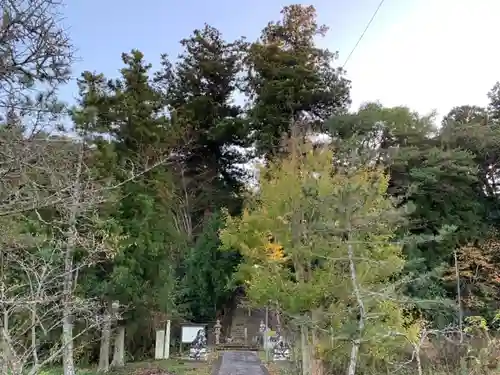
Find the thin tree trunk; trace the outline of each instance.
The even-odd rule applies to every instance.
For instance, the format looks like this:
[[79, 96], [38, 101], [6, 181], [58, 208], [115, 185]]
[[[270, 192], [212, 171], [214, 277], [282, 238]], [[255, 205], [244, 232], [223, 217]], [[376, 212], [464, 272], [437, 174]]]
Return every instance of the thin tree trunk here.
[[309, 335], [308, 328], [306, 324], [302, 324], [301, 327], [301, 343], [302, 365], [302, 375], [312, 375], [311, 372], [311, 367], [310, 354], [311, 352], [309, 344]]
[[356, 369], [359, 350], [361, 342], [361, 337], [364, 329], [365, 323], [365, 310], [364, 305], [358, 283], [356, 271], [354, 261], [354, 256], [352, 246], [351, 244], [348, 244], [348, 256], [349, 260], [351, 277], [351, 281], [356, 300], [357, 300], [359, 311], [358, 330], [357, 337], [353, 341], [347, 373], [347, 375], [355, 375]]
[[460, 342], [462, 345], [463, 341], [463, 313], [461, 301], [461, 290], [460, 275], [458, 263], [458, 258], [456, 250], [454, 253], [455, 268], [456, 278], [457, 300], [458, 316], [459, 322], [460, 338]]
[[38, 366], [39, 360], [38, 361], [37, 344], [37, 338], [36, 327], [37, 313], [36, 304], [34, 304], [31, 315], [31, 347], [32, 351], [33, 363], [34, 366]]
[[[4, 305], [2, 310], [1, 331], [0, 342], [1, 346], [0, 348], [2, 356], [1, 357], [1, 374], [4, 375], [10, 374], [15, 372], [15, 359], [13, 354], [11, 350], [9, 339], [9, 316], [8, 305]], [[2, 249], [1, 254], [1, 273], [2, 279], [1, 292], [1, 296], [2, 300], [6, 300], [7, 297], [5, 292], [6, 286], [4, 264], [4, 253]]]
[[323, 371], [323, 364], [321, 359], [317, 355], [317, 350], [316, 350], [319, 345], [318, 329], [317, 329], [319, 317], [319, 311], [315, 309], [312, 313], [312, 322], [313, 326], [312, 331], [312, 340], [311, 355], [310, 353], [311, 359], [311, 369], [312, 375], [322, 375]]
[[[64, 375], [75, 375], [74, 357], [73, 352], [74, 352], [73, 337], [73, 320], [71, 303], [73, 280], [73, 256], [72, 247], [70, 251], [70, 246], [73, 246], [74, 242], [68, 239], [68, 249], [67, 247], [64, 260], [65, 266], [65, 273], [63, 285], [63, 293], [64, 293], [62, 326], [63, 364], [63, 371]], [[72, 234], [70, 238], [75, 238]]]
[[100, 352], [98, 370], [100, 372], [109, 372], [109, 363], [111, 340], [111, 317], [109, 307], [106, 308], [103, 318], [103, 322], [101, 335]]
[[416, 354], [417, 370], [417, 374], [419, 375], [423, 375], [422, 365], [421, 361], [420, 352], [420, 347], [416, 349]]
[[125, 334], [125, 327], [119, 326], [116, 331], [114, 338], [114, 348], [113, 359], [110, 367], [117, 368], [124, 367], [125, 363], [125, 352], [124, 348]]
[[7, 310], [4, 310], [2, 320], [2, 337], [1, 341], [2, 345], [1, 350], [2, 348], [2, 375], [7, 375], [9, 372], [9, 364], [12, 360], [9, 345], [7, 338], [9, 327], [8, 328], [9, 319]]
[[68, 221], [68, 229], [66, 233], [66, 246], [64, 256], [64, 267], [63, 296], [63, 327], [62, 331], [63, 359], [63, 369], [64, 375], [75, 375], [74, 354], [73, 331], [73, 317], [72, 304], [74, 277], [74, 264], [73, 255], [77, 239], [77, 233], [76, 226], [77, 216], [81, 199], [81, 176], [83, 165], [83, 161], [84, 145], [82, 144], [79, 156], [75, 178], [75, 183], [72, 192]]

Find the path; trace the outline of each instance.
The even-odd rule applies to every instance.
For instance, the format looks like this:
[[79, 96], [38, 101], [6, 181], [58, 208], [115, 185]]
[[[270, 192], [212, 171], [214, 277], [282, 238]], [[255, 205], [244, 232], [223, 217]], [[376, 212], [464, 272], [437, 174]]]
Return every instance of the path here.
[[255, 352], [245, 351], [229, 351], [223, 352], [222, 359], [217, 374], [218, 375], [268, 375], [268, 371], [263, 365]]

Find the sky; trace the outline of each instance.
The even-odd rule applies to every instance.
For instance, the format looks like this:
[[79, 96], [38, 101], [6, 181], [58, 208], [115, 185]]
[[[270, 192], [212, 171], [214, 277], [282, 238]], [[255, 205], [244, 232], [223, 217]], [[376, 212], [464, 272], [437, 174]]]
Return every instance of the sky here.
[[[500, 0], [385, 0], [372, 24], [346, 65], [347, 75], [352, 81], [352, 106], [355, 110], [362, 102], [378, 100], [386, 106], [405, 105], [424, 114], [437, 110], [440, 116], [446, 114], [453, 106], [465, 104], [483, 105], [487, 103], [487, 93], [500, 77], [500, 50], [498, 46], [497, 22], [500, 17]], [[165, 0], [82, 0], [69, 2], [64, 10], [65, 24], [69, 29], [79, 60], [74, 67], [74, 76], [85, 70], [101, 72], [110, 77], [116, 77], [121, 66], [120, 55], [134, 48], [141, 50], [149, 62], [157, 64], [162, 52], [174, 57], [180, 52], [179, 41], [206, 23], [217, 27], [228, 40], [244, 35], [250, 40], [255, 40], [268, 21], [279, 19], [281, 7], [290, 3], [279, 0], [185, 0], [181, 1]], [[322, 46], [339, 53], [338, 65], [342, 65], [359, 38], [381, 0], [317, 0], [306, 3], [316, 6], [319, 22], [330, 27], [327, 37], [317, 42]], [[76, 84], [72, 83], [62, 91], [63, 98], [71, 102], [77, 93]]]

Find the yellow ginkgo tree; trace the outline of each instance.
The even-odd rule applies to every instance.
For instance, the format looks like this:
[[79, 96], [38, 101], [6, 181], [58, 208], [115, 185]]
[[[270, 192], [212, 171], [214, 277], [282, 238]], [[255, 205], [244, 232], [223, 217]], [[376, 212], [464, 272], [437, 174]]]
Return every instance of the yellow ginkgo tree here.
[[[393, 347], [401, 344], [404, 321], [394, 285], [390, 280], [401, 270], [404, 264], [400, 245], [395, 242], [395, 232], [402, 218], [386, 194], [388, 178], [381, 170], [371, 167], [343, 168], [342, 172], [335, 170], [334, 154], [326, 150], [313, 150], [311, 145], [293, 141], [294, 147], [288, 158], [263, 169], [255, 197], [239, 217], [227, 216], [225, 229], [220, 233], [223, 247], [239, 249], [245, 261], [240, 265], [240, 274], [246, 282], [247, 297], [256, 304], [278, 303], [285, 316], [290, 317], [301, 327], [302, 343], [307, 342], [314, 336], [314, 341], [328, 343], [315, 349], [331, 359], [330, 351], [336, 347], [334, 357], [340, 362], [349, 363], [348, 373], [353, 374], [359, 358], [372, 361], [383, 357], [387, 358]], [[303, 353], [303, 367], [310, 366], [311, 358]]]

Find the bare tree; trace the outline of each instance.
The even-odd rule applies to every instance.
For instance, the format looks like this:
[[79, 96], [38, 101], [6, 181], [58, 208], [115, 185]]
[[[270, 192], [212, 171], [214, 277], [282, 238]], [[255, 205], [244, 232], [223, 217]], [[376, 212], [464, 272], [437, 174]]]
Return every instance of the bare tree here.
[[[76, 336], [86, 329], [96, 326], [100, 305], [92, 300], [87, 300], [75, 294], [78, 272], [102, 259], [107, 259], [113, 251], [115, 238], [101, 228], [98, 214], [99, 204], [106, 200], [106, 186], [97, 183], [86, 163], [90, 153], [82, 141], [59, 138], [54, 144], [44, 139], [43, 152], [37, 153], [37, 162], [18, 169], [16, 173], [24, 176], [25, 184], [10, 191], [15, 193], [7, 201], [7, 211], [3, 212], [6, 221], [29, 219], [36, 222], [47, 236], [38, 240], [55, 255], [43, 264], [32, 259], [43, 259], [41, 247], [29, 237], [24, 237], [13, 227], [10, 248], [26, 250], [17, 252], [19, 256], [13, 257], [16, 252], [8, 251], [9, 269], [20, 269], [24, 277], [6, 277], [8, 272], [2, 272], [2, 304], [5, 317], [3, 331], [4, 351], [9, 353], [10, 359], [8, 363], [11, 372], [19, 373], [26, 363], [32, 364], [30, 372], [35, 371], [40, 365], [62, 354], [65, 374], [72, 375], [75, 371], [73, 360], [73, 344]], [[50, 315], [50, 328], [44, 327], [43, 331], [48, 332], [62, 328], [62, 341], [60, 346], [51, 351], [51, 355], [40, 363], [37, 347], [37, 329], [45, 325], [40, 317], [41, 313]], [[30, 350], [23, 350], [23, 338], [27, 331], [31, 332]], [[39, 146], [38, 140], [31, 140], [24, 151], [36, 151]], [[73, 330], [75, 321], [86, 323], [75, 336]], [[13, 317], [22, 325], [14, 329], [8, 324]], [[3, 195], [8, 195], [8, 186], [4, 186]], [[4, 175], [7, 181], [14, 169]], [[75, 261], [75, 250], [81, 252]], [[36, 255], [30, 257], [30, 251]], [[4, 247], [1, 254], [6, 252]]]
[[[60, 11], [62, 4], [59, 0], [0, 0], [2, 15], [0, 26], [0, 115], [0, 182], [0, 254], [2, 261], [0, 280], [0, 307], [2, 318], [0, 335], [3, 358], [2, 374], [28, 372], [34, 375], [46, 363], [63, 358], [64, 375], [75, 375], [73, 352], [76, 339], [88, 330], [102, 325], [102, 302], [86, 298], [78, 293], [78, 276], [97, 262], [112, 257], [120, 238], [105, 229], [99, 212], [102, 203], [112, 200], [117, 187], [129, 182], [150, 170], [169, 161], [171, 150], [167, 150], [151, 164], [142, 165], [135, 171], [132, 165], [128, 178], [117, 183], [109, 179], [98, 180], [91, 168], [93, 153], [82, 138], [71, 138], [51, 135], [65, 109], [57, 100], [57, 88], [70, 78], [70, 68], [73, 58], [73, 52], [67, 33], [61, 25]], [[42, 338], [52, 333], [62, 333], [61, 343], [45, 345]], [[35, 235], [27, 230], [26, 221], [38, 227]], [[43, 258], [38, 255], [49, 252]]]
[[[1, 284], [2, 294], [1, 306], [3, 318], [2, 341], [4, 346], [3, 361], [3, 373], [18, 374], [24, 373], [35, 374], [45, 365], [59, 359], [65, 348], [64, 345], [50, 344], [50, 335], [59, 332], [64, 319], [63, 308], [64, 295], [61, 285], [64, 275], [63, 265], [60, 259], [61, 244], [44, 241], [33, 248], [11, 248], [7, 251], [1, 251], [2, 280]], [[74, 340], [99, 323], [94, 312], [98, 308], [97, 301], [85, 300], [74, 298], [71, 307], [73, 315], [81, 322], [85, 322], [85, 326], [72, 339]]]
[[[109, 178], [98, 178], [92, 166], [94, 150], [81, 139], [58, 137], [39, 137], [25, 138], [15, 135], [16, 142], [7, 143], [0, 135], [0, 143], [9, 144], [5, 153], [0, 155], [3, 172], [0, 188], [0, 221], [7, 224], [0, 229], [3, 238], [8, 238], [11, 244], [0, 247], [0, 254], [7, 252], [9, 248], [25, 249], [15, 260], [16, 267], [22, 270], [25, 276], [20, 280], [9, 278], [2, 279], [2, 297], [5, 302], [3, 311], [8, 311], [7, 323], [11, 322], [14, 316], [23, 326], [15, 329], [5, 323], [2, 336], [6, 345], [4, 351], [12, 359], [7, 363], [11, 372], [18, 373], [28, 365], [31, 373], [48, 361], [63, 357], [64, 375], [72, 375], [76, 372], [73, 357], [75, 339], [84, 332], [101, 326], [105, 323], [101, 314], [104, 302], [85, 298], [76, 293], [79, 274], [99, 262], [112, 258], [123, 236], [107, 230], [104, 219], [100, 214], [102, 204], [113, 200], [117, 188], [158, 166], [169, 162], [168, 155], [130, 174], [126, 180], [117, 182]], [[38, 334], [62, 330], [62, 340], [61, 345], [51, 348], [51, 355], [40, 358]], [[44, 264], [30, 263], [27, 254], [41, 252], [41, 241], [54, 255]], [[44, 235], [36, 237], [23, 235], [26, 220], [36, 224]], [[41, 314], [49, 315], [52, 325], [48, 328], [41, 318]], [[31, 343], [27, 349], [25, 335], [31, 332]], [[6, 269], [11, 269], [15, 258], [8, 258], [11, 263]], [[12, 135], [10, 131], [3, 136]]]

